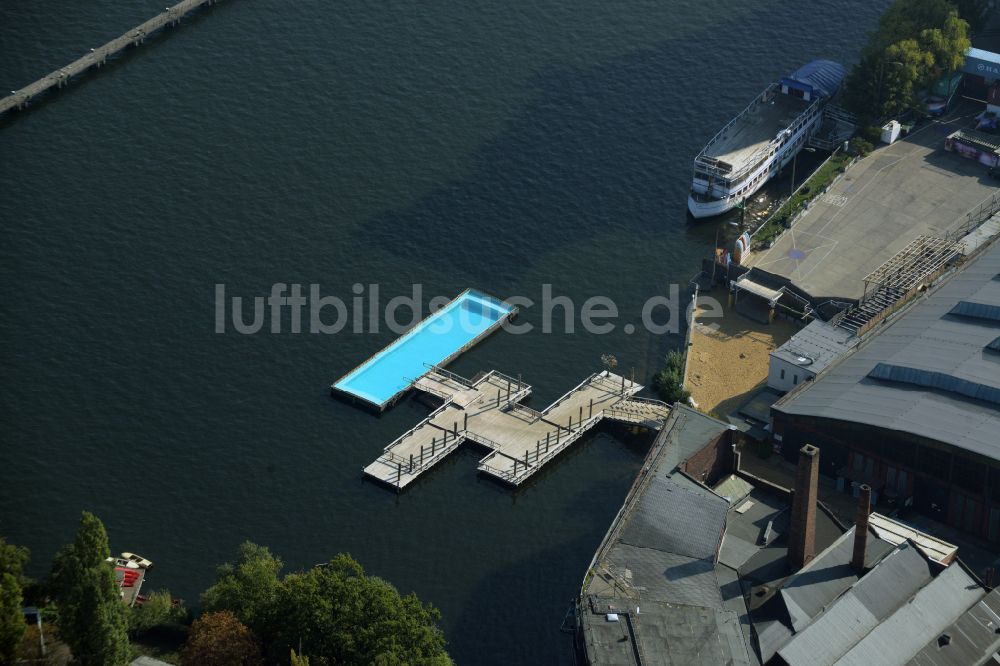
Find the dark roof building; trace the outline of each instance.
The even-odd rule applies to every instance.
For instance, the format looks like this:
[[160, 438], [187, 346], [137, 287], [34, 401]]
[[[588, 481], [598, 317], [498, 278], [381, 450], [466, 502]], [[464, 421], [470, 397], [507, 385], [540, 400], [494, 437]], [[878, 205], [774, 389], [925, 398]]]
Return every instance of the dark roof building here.
[[995, 243], [879, 329], [874, 330], [863, 343], [811, 381], [802, 384], [772, 406], [773, 434], [790, 459], [804, 443], [816, 444], [824, 451], [823, 473], [849, 481], [871, 484], [880, 498], [903, 505], [909, 503], [929, 515], [993, 541], [1000, 541], [1000, 384], [1000, 354], [991, 347], [1000, 335], [1000, 244]]
[[[815, 470], [821, 454], [813, 447], [802, 447], [794, 494], [721, 464], [733, 436], [726, 424], [678, 404], [653, 446], [636, 483], [596, 555], [583, 585], [577, 608], [578, 648], [587, 664], [723, 664], [832, 665], [977, 664], [993, 657], [1000, 643], [998, 601], [955, 557], [954, 547], [889, 518], [869, 513], [869, 488], [862, 487], [857, 523], [846, 531], [816, 500]], [[711, 467], [719, 478], [706, 478], [711, 487], [694, 480], [699, 468]], [[804, 567], [792, 564], [804, 556]]]

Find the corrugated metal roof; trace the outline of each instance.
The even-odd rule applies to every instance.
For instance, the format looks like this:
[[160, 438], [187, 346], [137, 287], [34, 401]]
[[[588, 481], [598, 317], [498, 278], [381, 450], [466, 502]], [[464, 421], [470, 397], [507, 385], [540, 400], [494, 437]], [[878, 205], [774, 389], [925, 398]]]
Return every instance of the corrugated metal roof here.
[[[853, 550], [854, 528], [852, 527], [829, 547], [820, 553], [803, 568], [787, 580], [780, 591], [789, 614], [795, 632], [801, 631], [840, 595], [858, 580], [858, 575], [851, 565]], [[867, 541], [866, 564], [872, 566], [892, 550], [892, 546], [871, 533]]]
[[958, 620], [943, 631], [941, 635], [948, 635], [948, 640], [939, 642], [939, 636], [932, 637], [923, 648], [909, 663], [913, 666], [976, 666], [987, 663], [1000, 648], [1000, 590], [995, 589], [962, 614]]
[[813, 666], [830, 666], [932, 579], [932, 572], [928, 561], [910, 543], [904, 542], [888, 555], [838, 598], [817, 618], [789, 641], [778, 653], [788, 664], [809, 664]]
[[844, 329], [819, 320], [814, 320], [790, 339], [772, 352], [772, 356], [806, 368], [817, 375], [838, 358], [846, 353], [858, 343], [860, 339]]
[[827, 97], [831, 96], [836, 92], [848, 72], [843, 65], [834, 61], [819, 59], [811, 62], [796, 70], [789, 78], [809, 84], [821, 94]]
[[961, 299], [1000, 305], [1000, 282], [992, 279], [1000, 270], [1000, 244], [996, 244], [913, 306], [825, 373], [773, 406], [774, 412], [855, 422], [926, 437], [1000, 460], [1000, 442], [994, 434], [1000, 430], [1000, 411], [993, 405], [957, 394], [871, 379], [868, 375], [880, 362], [946, 374], [958, 379], [989, 386], [997, 384], [997, 359], [984, 354], [984, 348], [997, 336], [995, 323], [948, 314]]
[[871, 666], [875, 664], [882, 666], [903, 665], [920, 652], [929, 637], [936, 637], [983, 596], [984, 590], [957, 564], [952, 564], [917, 592], [914, 596], [887, 619], [878, 625], [841, 658], [834, 663], [840, 666]]

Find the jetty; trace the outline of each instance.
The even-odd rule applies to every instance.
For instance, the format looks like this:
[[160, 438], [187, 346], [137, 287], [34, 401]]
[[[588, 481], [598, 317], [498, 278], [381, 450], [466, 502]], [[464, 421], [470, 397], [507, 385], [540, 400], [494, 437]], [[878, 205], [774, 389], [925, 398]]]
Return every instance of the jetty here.
[[603, 419], [608, 419], [641, 427], [660, 430], [669, 415], [671, 407], [660, 401], [635, 397], [643, 386], [609, 371], [592, 374], [545, 409], [539, 412], [521, 403], [532, 392], [529, 385], [494, 370], [472, 380], [435, 366], [413, 383], [413, 388], [443, 400], [442, 404], [418, 424], [389, 444], [378, 458], [364, 469], [365, 475], [400, 491], [467, 441], [486, 448], [489, 453], [479, 462], [478, 471], [512, 486], [519, 486]]
[[213, 4], [219, 0], [184, 0], [166, 8], [163, 12], [99, 47], [90, 49], [84, 56], [22, 88], [14, 91], [0, 100], [0, 115], [12, 109], [22, 109], [34, 98], [54, 87], [61, 88], [68, 83], [71, 78], [85, 72], [93, 67], [101, 67], [109, 56], [113, 56], [131, 46], [138, 46], [144, 42], [147, 36], [165, 27], [177, 25], [183, 17], [201, 6]]

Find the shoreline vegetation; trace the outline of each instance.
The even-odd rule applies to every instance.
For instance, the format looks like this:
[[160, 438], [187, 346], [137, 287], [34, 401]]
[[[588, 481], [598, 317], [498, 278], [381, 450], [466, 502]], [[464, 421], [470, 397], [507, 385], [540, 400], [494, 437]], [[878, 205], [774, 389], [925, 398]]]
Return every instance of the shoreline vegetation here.
[[846, 152], [836, 152], [820, 165], [813, 173], [751, 236], [751, 250], [757, 250], [769, 247], [772, 242], [794, 223], [797, 216], [806, 210], [812, 200], [826, 192], [830, 185], [852, 165], [856, 159], [860, 159], [871, 150], [871, 143], [855, 138], [852, 142], [852, 148], [857, 155]]
[[[388, 581], [366, 574], [359, 563], [343, 552], [315, 568], [280, 575], [284, 564], [265, 547], [247, 541], [238, 548], [236, 561], [218, 566], [216, 582], [203, 593], [198, 616], [174, 601], [167, 590], [152, 592], [143, 604], [130, 607], [123, 602], [114, 574], [107, 534], [100, 519], [84, 511], [75, 539], [55, 556], [50, 574], [43, 581], [33, 581], [22, 575], [29, 553], [0, 539], [0, 664], [24, 661], [61, 666], [72, 663], [84, 666], [124, 666], [140, 655], [150, 656], [186, 666], [262, 666], [266, 663], [288, 663], [300, 666], [383, 664], [412, 664], [418, 666], [451, 666], [438, 610], [412, 594], [403, 595]], [[25, 623], [22, 606], [38, 607], [43, 634]], [[46, 655], [40, 654], [43, 635]]]

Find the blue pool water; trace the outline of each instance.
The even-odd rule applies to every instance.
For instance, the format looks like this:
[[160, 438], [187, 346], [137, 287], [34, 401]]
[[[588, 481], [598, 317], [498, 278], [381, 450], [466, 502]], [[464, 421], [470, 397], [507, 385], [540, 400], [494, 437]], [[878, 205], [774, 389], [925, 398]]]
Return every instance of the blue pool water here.
[[466, 290], [440, 310], [429, 316], [393, 343], [335, 383], [332, 388], [359, 398], [381, 407], [427, 371], [429, 366], [445, 363], [510, 313], [511, 307], [478, 291]]

